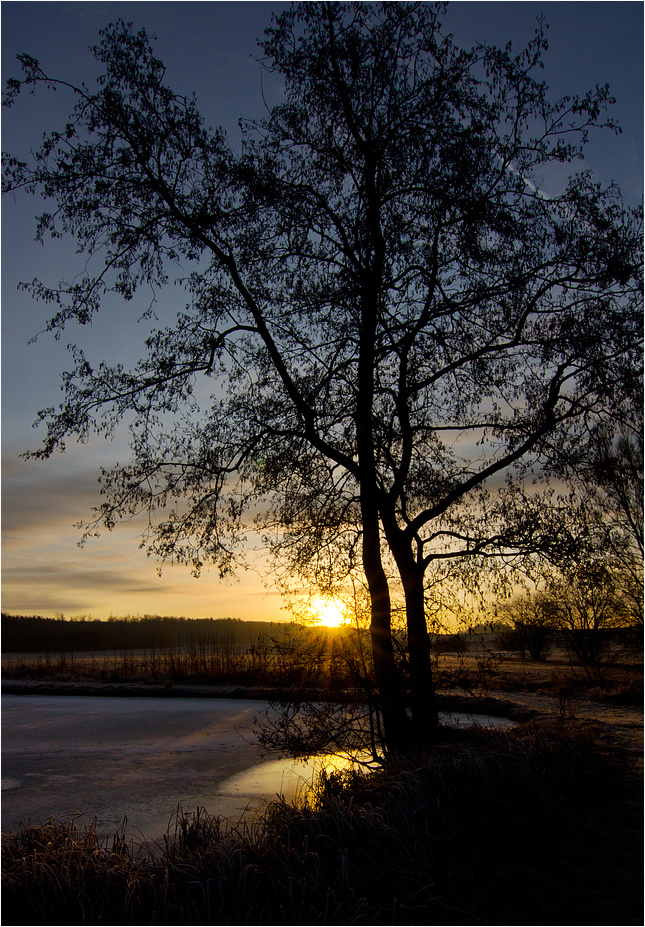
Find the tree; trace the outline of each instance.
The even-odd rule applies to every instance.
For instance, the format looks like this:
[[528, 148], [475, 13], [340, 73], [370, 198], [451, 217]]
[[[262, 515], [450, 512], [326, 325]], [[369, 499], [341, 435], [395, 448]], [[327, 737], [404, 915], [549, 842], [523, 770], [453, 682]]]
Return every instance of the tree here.
[[579, 471], [582, 500], [580, 507], [592, 558], [598, 560], [601, 556], [612, 574], [612, 580], [623, 601], [623, 608], [629, 615], [629, 623], [635, 626], [643, 627], [643, 559], [645, 553], [643, 539], [643, 402], [640, 396], [635, 398], [632, 417], [628, 420], [599, 427], [592, 436], [592, 452], [586, 466]]
[[538, 592], [524, 596], [518, 596], [502, 606], [500, 610], [503, 617], [508, 618], [518, 635], [522, 645], [522, 651], [527, 650], [531, 660], [538, 661], [544, 660], [552, 637], [557, 625], [555, 609], [550, 596], [544, 592]]
[[601, 660], [610, 642], [608, 632], [616, 628], [625, 627], [629, 621], [624, 602], [619, 594], [613, 574], [603, 562], [585, 564], [574, 572], [552, 583], [549, 592], [554, 615], [563, 634], [571, 656], [576, 658], [592, 680], [601, 681]]
[[643, 609], [643, 409], [642, 392], [638, 392], [625, 405], [616, 421], [602, 423], [592, 430], [586, 455], [577, 460], [565, 455], [565, 473], [572, 486], [568, 532], [577, 539], [575, 560], [554, 558], [556, 571], [550, 578], [554, 611], [563, 629], [569, 650], [582, 664], [593, 678], [600, 678], [600, 659], [610, 642], [611, 628], [623, 628], [620, 638], [625, 652], [634, 654], [642, 651]]
[[[165, 286], [177, 260], [193, 261], [194, 271], [184, 282], [191, 302], [174, 324], [149, 336], [144, 359], [132, 370], [92, 363], [77, 349], [61, 407], [40, 413], [49, 431], [38, 456], [49, 456], [70, 436], [111, 431], [126, 417], [132, 426], [132, 463], [102, 474], [106, 501], [97, 513], [96, 528], [147, 509], [151, 552], [201, 566], [207, 559], [230, 571], [249, 509], [263, 499], [269, 508], [258, 516], [276, 527], [278, 548], [288, 534], [296, 567], [312, 557], [359, 557], [371, 599], [371, 639], [386, 741], [392, 750], [403, 750], [437, 725], [423, 591], [428, 568], [449, 558], [520, 557], [554, 542], [553, 531], [535, 521], [542, 508], [524, 485], [529, 474], [546, 484], [561, 443], [582, 444], [592, 423], [614, 406], [638, 379], [640, 318], [638, 211], [625, 208], [616, 187], [601, 190], [585, 172], [572, 177], [564, 191], [547, 197], [538, 185], [547, 164], [574, 161], [592, 126], [601, 125], [610, 94], [600, 87], [583, 97], [549, 102], [546, 85], [535, 78], [546, 42], [542, 26], [522, 53], [481, 46], [461, 51], [442, 30], [440, 5], [304, 3], [278, 16], [262, 43], [265, 67], [279, 71], [285, 83], [284, 102], [250, 125], [241, 152], [232, 150], [221, 131], [205, 128], [195, 102], [169, 90], [147, 35], [120, 22], [107, 28], [93, 54], [106, 67], [96, 89], [70, 88], [78, 101], [64, 130], [50, 134], [31, 164], [8, 159], [6, 188], [43, 192], [56, 206], [40, 218], [37, 235], [70, 233], [98, 266], [68, 285], [31, 284], [34, 295], [56, 306], [49, 328], [58, 336], [69, 321], [88, 322], [110, 290], [130, 300], [141, 285]], [[394, 655], [387, 556], [395, 566], [405, 598], [413, 722], [409, 721]], [[9, 104], [24, 86], [63, 86], [25, 54], [22, 79], [9, 82]], [[210, 399], [202, 382], [218, 384]]]

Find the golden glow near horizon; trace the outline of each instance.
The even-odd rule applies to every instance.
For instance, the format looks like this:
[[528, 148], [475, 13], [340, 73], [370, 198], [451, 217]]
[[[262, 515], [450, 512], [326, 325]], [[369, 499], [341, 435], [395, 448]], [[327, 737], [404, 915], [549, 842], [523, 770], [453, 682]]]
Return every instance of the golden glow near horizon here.
[[345, 619], [345, 611], [341, 603], [337, 600], [326, 598], [315, 598], [312, 604], [317, 618], [321, 624], [330, 627], [337, 627], [344, 623]]

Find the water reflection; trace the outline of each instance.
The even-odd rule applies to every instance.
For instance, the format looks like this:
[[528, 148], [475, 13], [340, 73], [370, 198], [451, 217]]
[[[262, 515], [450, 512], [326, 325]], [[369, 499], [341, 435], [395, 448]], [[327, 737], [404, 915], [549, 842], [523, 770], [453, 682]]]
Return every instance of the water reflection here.
[[[225, 806], [228, 813], [221, 811], [225, 816], [232, 817], [237, 814], [246, 818], [255, 816], [263, 811], [268, 802], [282, 796], [288, 803], [295, 800], [302, 802], [310, 795], [322, 771], [327, 773], [342, 772], [353, 767], [362, 768], [371, 764], [372, 758], [368, 750], [357, 754], [344, 753], [320, 755], [305, 761], [296, 761], [284, 759], [273, 760], [258, 764], [227, 779], [217, 790], [217, 803], [222, 810]], [[441, 725], [452, 727], [479, 727], [503, 730], [514, 726], [514, 722], [504, 718], [456, 712], [446, 712], [439, 715]]]
[[370, 761], [372, 756], [367, 752], [363, 754], [328, 754], [314, 757], [307, 761], [297, 761], [281, 759], [264, 762], [229, 778], [218, 788], [216, 802], [220, 813], [230, 818], [237, 816], [249, 819], [262, 812], [269, 802], [281, 796], [287, 801], [304, 802], [311, 793], [323, 770], [327, 772], [340, 772]]
[[[235, 822], [243, 816], [249, 821], [280, 793], [290, 800], [306, 794], [322, 768], [332, 769], [352, 763], [350, 757], [324, 756], [305, 764], [279, 758], [258, 764], [253, 719], [270, 706], [268, 702], [228, 699], [175, 699], [29, 695], [2, 695], [3, 828], [16, 831], [22, 822], [42, 823], [51, 816], [66, 818], [82, 813], [90, 820], [97, 818], [99, 835], [112, 836], [127, 817], [128, 833], [158, 839], [179, 805], [188, 812], [200, 807]], [[443, 715], [443, 723], [457, 724], [510, 725], [509, 721], [464, 714]]]

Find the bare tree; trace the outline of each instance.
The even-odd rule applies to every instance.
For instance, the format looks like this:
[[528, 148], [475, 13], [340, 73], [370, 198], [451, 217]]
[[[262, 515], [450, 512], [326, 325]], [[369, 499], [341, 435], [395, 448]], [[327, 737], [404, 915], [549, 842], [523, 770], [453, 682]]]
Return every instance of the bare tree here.
[[602, 561], [585, 565], [551, 584], [549, 592], [554, 615], [563, 634], [571, 656], [582, 666], [589, 677], [596, 681], [602, 681], [602, 659], [611, 642], [609, 632], [627, 625], [629, 619], [625, 609], [625, 604], [618, 592], [613, 574]]
[[629, 421], [601, 427], [594, 433], [589, 465], [582, 470], [581, 481], [583, 489], [581, 507], [593, 558], [602, 557], [611, 570], [613, 582], [633, 625], [643, 626], [643, 560], [644, 556], [643, 533], [644, 518], [643, 499], [643, 454], [642, 399], [636, 398], [633, 417]]
[[523, 650], [528, 651], [531, 660], [543, 662], [558, 624], [553, 601], [547, 593], [538, 591], [532, 594], [528, 593], [523, 596], [517, 596], [509, 602], [501, 605], [499, 611], [502, 617], [509, 620], [513, 628], [517, 633], [521, 642]]

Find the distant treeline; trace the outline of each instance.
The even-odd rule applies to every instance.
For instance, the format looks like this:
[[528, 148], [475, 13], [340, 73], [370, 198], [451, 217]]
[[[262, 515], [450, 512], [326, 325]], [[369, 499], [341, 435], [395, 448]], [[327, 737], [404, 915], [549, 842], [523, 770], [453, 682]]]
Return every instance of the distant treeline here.
[[292, 624], [284, 622], [245, 621], [233, 618], [213, 619], [192, 619], [181, 617], [144, 616], [140, 617], [112, 617], [105, 621], [82, 618], [73, 619], [1, 614], [1, 645], [3, 654], [13, 653], [152, 650], [182, 649], [197, 645], [214, 645], [246, 651], [264, 641], [283, 638]]
[[[369, 630], [344, 627], [306, 626], [298, 623], [152, 616], [111, 618], [105, 621], [76, 618], [7, 615], [1, 614], [3, 679], [68, 680], [94, 680], [112, 683], [227, 684], [313, 690], [375, 692], [376, 683], [369, 645]], [[529, 650], [520, 631], [499, 623], [466, 632], [438, 635], [432, 640], [437, 683], [448, 688], [488, 685], [489, 676], [508, 652], [518, 652], [525, 659]], [[603, 683], [606, 662], [642, 659], [642, 635], [629, 628], [598, 629], [592, 632], [551, 630], [538, 655], [529, 658], [545, 661], [551, 650], [556, 660], [568, 657], [571, 666], [583, 667], [592, 683]], [[402, 656], [399, 663], [404, 683], [408, 681], [406, 661]], [[404, 641], [396, 638], [401, 654], [405, 653]], [[588, 652], [593, 659], [583, 659]]]
[[153, 616], [113, 618], [106, 621], [2, 615], [3, 678], [70, 679], [93, 679], [113, 682], [152, 681], [347, 688], [355, 685], [372, 667], [363, 665], [358, 640], [349, 628], [306, 627], [292, 622], [245, 621], [238, 619], [195, 619]]

